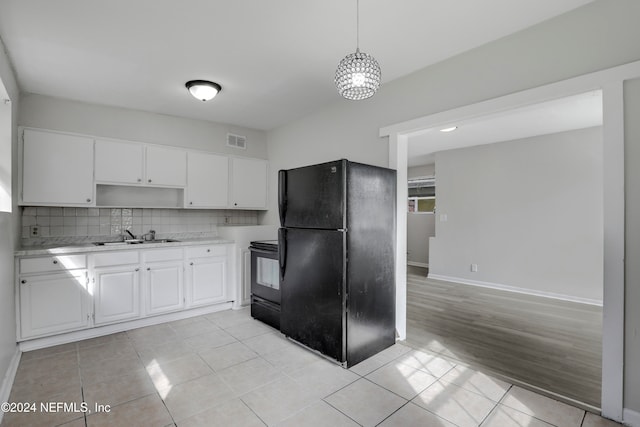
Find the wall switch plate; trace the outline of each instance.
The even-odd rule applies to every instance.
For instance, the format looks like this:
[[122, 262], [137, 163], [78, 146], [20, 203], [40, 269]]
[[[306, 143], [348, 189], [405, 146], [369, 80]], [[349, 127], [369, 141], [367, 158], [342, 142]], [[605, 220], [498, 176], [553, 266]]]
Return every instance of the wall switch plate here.
[[477, 272], [478, 270], [478, 265], [476, 264], [471, 264], [470, 268], [471, 272]]
[[447, 222], [448, 219], [447, 214], [440, 214], [440, 222]]
[[35, 225], [31, 225], [33, 226], [30, 226], [30, 236], [33, 237], [38, 237], [40, 234], [39, 230], [39, 226]]

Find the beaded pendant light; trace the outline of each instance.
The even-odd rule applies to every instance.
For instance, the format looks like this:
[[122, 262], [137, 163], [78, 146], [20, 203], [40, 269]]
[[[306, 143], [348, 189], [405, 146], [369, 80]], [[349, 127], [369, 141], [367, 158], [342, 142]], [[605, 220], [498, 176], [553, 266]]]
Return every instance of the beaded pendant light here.
[[357, 29], [356, 52], [348, 55], [341, 60], [336, 71], [334, 80], [339, 94], [345, 98], [351, 100], [361, 100], [369, 98], [374, 95], [380, 86], [381, 74], [381, 70], [377, 61], [374, 57], [359, 50], [359, 0], [357, 0]]

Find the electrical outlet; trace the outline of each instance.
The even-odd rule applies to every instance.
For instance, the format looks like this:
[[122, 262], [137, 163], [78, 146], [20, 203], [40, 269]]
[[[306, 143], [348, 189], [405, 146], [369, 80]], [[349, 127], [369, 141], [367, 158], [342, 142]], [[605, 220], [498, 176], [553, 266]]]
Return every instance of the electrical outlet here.
[[476, 264], [471, 264], [470, 269], [471, 272], [477, 272], [478, 270], [478, 265]]
[[447, 214], [440, 214], [440, 222], [447, 222], [448, 218]]
[[31, 225], [33, 226], [30, 226], [30, 236], [33, 237], [38, 237], [40, 234], [39, 230], [39, 226], [35, 225]]

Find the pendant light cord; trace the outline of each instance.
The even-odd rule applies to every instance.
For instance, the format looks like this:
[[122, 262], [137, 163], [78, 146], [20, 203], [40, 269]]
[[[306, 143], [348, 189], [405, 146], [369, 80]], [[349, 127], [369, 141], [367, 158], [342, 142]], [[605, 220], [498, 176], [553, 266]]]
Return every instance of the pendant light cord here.
[[356, 19], [357, 33], [356, 42], [357, 40], [357, 49], [355, 50], [359, 51], [359, 0], [356, 0], [357, 4], [357, 15]]

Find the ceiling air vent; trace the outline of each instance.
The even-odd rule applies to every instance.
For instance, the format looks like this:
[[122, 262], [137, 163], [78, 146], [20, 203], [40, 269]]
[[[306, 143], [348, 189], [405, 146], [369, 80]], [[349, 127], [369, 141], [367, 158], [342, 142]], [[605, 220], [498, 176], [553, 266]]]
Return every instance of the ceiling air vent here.
[[228, 133], [227, 136], [227, 146], [228, 146], [241, 149], [246, 149], [246, 136], [244, 136]]

